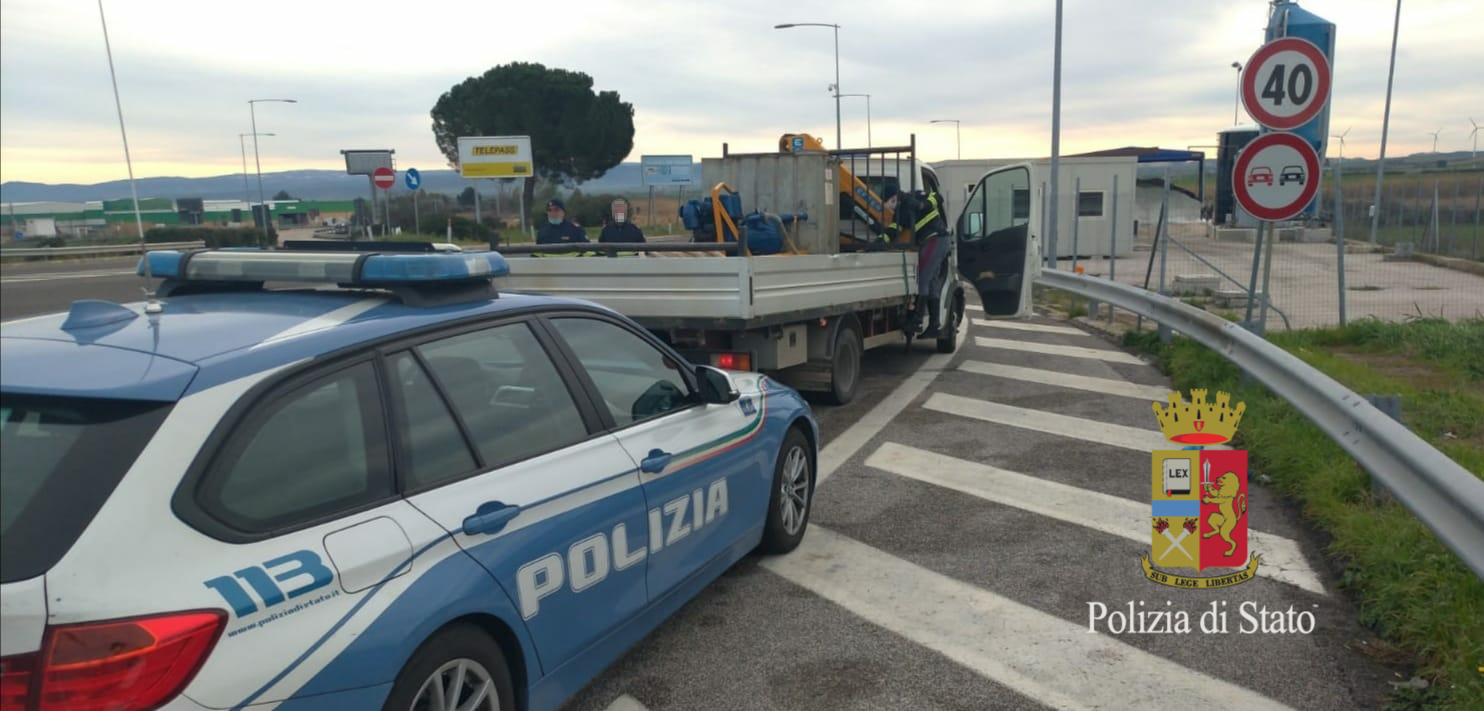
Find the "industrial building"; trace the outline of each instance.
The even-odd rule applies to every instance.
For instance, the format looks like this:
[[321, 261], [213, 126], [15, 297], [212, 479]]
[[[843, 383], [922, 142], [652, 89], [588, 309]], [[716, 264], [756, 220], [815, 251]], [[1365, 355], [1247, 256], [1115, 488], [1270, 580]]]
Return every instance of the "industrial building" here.
[[[55, 237], [79, 237], [106, 231], [113, 225], [133, 224], [136, 218], [132, 199], [79, 202], [17, 202], [0, 204], [0, 217], [12, 239]], [[194, 225], [231, 227], [253, 224], [252, 204], [241, 200], [206, 200], [199, 198], [141, 198], [139, 202], [139, 213], [146, 228], [159, 226]], [[319, 224], [332, 218], [348, 218], [354, 211], [354, 201], [314, 201], [288, 200], [267, 202], [276, 227], [286, 227]]]

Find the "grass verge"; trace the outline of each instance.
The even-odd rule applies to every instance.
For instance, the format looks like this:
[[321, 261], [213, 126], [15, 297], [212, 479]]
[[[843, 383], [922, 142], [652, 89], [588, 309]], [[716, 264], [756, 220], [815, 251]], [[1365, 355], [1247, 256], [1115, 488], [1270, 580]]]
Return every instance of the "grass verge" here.
[[[1429, 684], [1427, 688], [1396, 687], [1390, 709], [1484, 709], [1484, 584], [1401, 504], [1373, 493], [1369, 476], [1337, 445], [1280, 398], [1258, 383], [1240, 383], [1238, 369], [1218, 354], [1182, 337], [1164, 345], [1153, 332], [1126, 333], [1125, 344], [1156, 354], [1177, 389], [1205, 388], [1227, 392], [1248, 406], [1234, 445], [1249, 450], [1254, 472], [1264, 473], [1282, 494], [1301, 502], [1305, 515], [1332, 539], [1328, 550], [1342, 569], [1340, 586], [1355, 599], [1361, 620], [1392, 647], [1387, 663], [1410, 662]], [[1472, 473], [1484, 476], [1484, 318], [1461, 322], [1427, 319], [1401, 323], [1359, 321], [1342, 328], [1270, 334], [1271, 341], [1358, 393], [1401, 395], [1403, 420], [1410, 429]]]

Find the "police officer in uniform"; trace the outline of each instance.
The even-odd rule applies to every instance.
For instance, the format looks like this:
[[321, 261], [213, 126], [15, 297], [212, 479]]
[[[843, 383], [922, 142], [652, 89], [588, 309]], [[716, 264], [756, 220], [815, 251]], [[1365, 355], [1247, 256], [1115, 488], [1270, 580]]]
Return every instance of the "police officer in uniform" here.
[[598, 239], [598, 243], [645, 243], [646, 239], [642, 231], [638, 226], [627, 220], [629, 203], [626, 198], [618, 198], [610, 205], [610, 215], [603, 228]]
[[558, 198], [551, 198], [546, 205], [547, 222], [541, 226], [538, 232], [536, 241], [538, 245], [553, 244], [588, 243], [590, 242], [584, 230], [572, 221], [567, 219], [564, 202]]

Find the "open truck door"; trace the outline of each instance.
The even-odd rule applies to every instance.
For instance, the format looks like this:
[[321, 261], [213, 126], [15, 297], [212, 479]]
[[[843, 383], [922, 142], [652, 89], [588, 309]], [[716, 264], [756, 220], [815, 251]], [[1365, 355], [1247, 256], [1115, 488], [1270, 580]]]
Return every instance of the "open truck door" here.
[[1032, 312], [1032, 286], [1040, 266], [1039, 240], [1031, 226], [1031, 173], [1028, 165], [1015, 165], [994, 170], [982, 177], [969, 196], [956, 224], [959, 272], [964, 279], [972, 283], [979, 294], [986, 316], [993, 318], [1028, 317]]

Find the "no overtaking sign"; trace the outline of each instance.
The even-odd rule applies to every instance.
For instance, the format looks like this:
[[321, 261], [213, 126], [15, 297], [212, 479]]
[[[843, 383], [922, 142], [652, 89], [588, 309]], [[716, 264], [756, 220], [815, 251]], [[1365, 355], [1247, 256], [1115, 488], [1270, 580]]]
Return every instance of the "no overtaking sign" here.
[[1236, 160], [1232, 176], [1234, 196], [1243, 209], [1260, 220], [1279, 221], [1291, 219], [1304, 211], [1317, 195], [1320, 168], [1318, 154], [1309, 142], [1295, 134], [1278, 132], [1262, 135], [1247, 145]]

